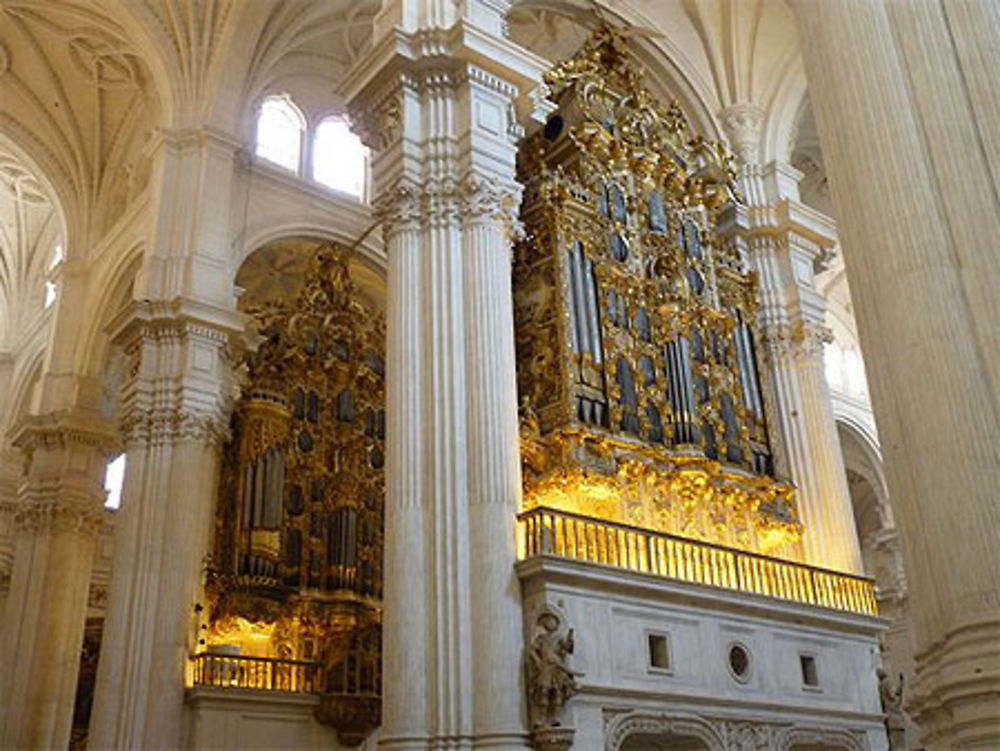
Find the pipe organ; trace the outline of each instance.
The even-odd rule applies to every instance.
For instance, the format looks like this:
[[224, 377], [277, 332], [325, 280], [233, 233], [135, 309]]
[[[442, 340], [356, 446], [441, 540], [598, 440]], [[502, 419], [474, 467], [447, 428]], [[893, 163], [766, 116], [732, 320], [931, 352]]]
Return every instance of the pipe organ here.
[[380, 640], [383, 542], [384, 386], [384, 321], [362, 298], [350, 280], [346, 251], [325, 246], [316, 252], [297, 297], [254, 305], [246, 311], [260, 335], [256, 350], [246, 355], [243, 394], [234, 411], [232, 439], [226, 448], [217, 518], [215, 550], [208, 574], [209, 620], [205, 627], [208, 650], [234, 650], [244, 655], [318, 664], [320, 669], [321, 719], [335, 726], [344, 740], [364, 737], [379, 722]]
[[520, 151], [518, 170], [525, 187], [521, 218], [528, 234], [515, 250], [515, 315], [526, 507], [546, 506], [762, 552], [796, 555], [800, 532], [792, 486], [774, 479], [762, 381], [756, 351], [757, 283], [737, 251], [716, 241], [715, 228], [723, 206], [735, 197], [732, 168], [724, 146], [695, 133], [676, 102], [664, 107], [645, 89], [619, 35], [605, 27], [596, 31], [576, 56], [552, 69], [545, 79], [556, 108], [542, 130], [527, 138]]

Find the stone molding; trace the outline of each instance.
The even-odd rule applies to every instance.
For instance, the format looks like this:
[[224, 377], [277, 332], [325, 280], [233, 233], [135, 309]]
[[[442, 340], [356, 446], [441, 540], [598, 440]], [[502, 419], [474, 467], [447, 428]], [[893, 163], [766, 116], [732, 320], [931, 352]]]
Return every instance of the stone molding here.
[[79, 447], [96, 449], [110, 456], [117, 452], [120, 440], [109, 423], [98, 416], [85, 416], [69, 410], [39, 415], [32, 415], [21, 421], [12, 432], [12, 444], [27, 454], [39, 449], [51, 450]]
[[798, 744], [820, 744], [845, 751], [870, 751], [864, 732], [856, 730], [742, 720], [729, 718], [705, 717], [684, 713], [659, 713], [637, 710], [613, 715], [606, 720], [605, 733], [605, 751], [618, 751], [630, 736], [638, 734], [676, 734], [694, 737], [700, 740], [712, 751], [787, 751]]
[[15, 513], [14, 520], [15, 529], [21, 533], [37, 535], [47, 534], [74, 533], [95, 536], [103, 522], [103, 511], [99, 506], [87, 507], [74, 503], [55, 500], [33, 501], [21, 503]]
[[128, 379], [122, 401], [120, 430], [127, 445], [160, 446], [183, 442], [200, 442], [215, 447], [220, 446], [229, 438], [229, 416], [236, 389], [234, 365], [244, 348], [242, 317], [230, 311], [200, 310], [196, 305], [188, 308], [187, 301], [147, 302], [136, 305], [117, 325], [114, 338], [124, 349]]
[[[1000, 639], [1000, 619], [988, 616], [978, 618], [974, 617], [948, 630], [944, 636], [914, 655], [916, 666], [916, 677], [904, 707], [921, 729], [924, 742], [951, 746], [964, 738], [974, 737], [977, 730], [995, 728], [997, 699], [996, 673], [986, 668], [995, 657], [996, 645]], [[970, 608], [988, 614], [991, 607], [996, 607], [996, 602], [985, 595]], [[963, 700], [961, 728], [956, 727], [955, 699]]]

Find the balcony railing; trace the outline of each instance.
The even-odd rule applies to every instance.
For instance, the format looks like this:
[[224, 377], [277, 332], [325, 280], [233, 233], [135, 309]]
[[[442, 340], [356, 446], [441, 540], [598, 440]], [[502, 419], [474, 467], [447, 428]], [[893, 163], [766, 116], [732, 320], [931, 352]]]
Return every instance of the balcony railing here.
[[203, 653], [192, 656], [193, 686], [227, 687], [271, 691], [280, 691], [300, 693], [318, 693], [322, 690], [319, 663], [268, 658]]
[[635, 571], [668, 579], [730, 589], [833, 609], [868, 615], [877, 615], [874, 584], [871, 579], [823, 569], [654, 531], [600, 520], [568, 512], [539, 507], [519, 515], [521, 557], [551, 556]]

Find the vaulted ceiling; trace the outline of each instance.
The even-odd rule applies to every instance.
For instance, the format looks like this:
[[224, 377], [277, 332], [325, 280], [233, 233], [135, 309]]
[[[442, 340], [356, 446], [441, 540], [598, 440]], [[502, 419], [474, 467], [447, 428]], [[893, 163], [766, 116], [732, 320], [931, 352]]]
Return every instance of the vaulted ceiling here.
[[95, 240], [109, 226], [148, 177], [141, 149], [157, 120], [158, 102], [147, 66], [126, 29], [100, 3], [83, 0], [48, 0], [44, 4], [27, 0], [1, 0], [0, 11], [0, 131], [16, 141], [41, 166], [55, 190], [75, 239], [82, 243]]
[[25, 330], [43, 311], [46, 272], [52, 260], [55, 245], [61, 241], [61, 222], [53, 199], [28, 165], [7, 146], [0, 142], [0, 352], [10, 349]]
[[[18, 147], [1, 158], [0, 280], [7, 300], [40, 294], [38, 283], [24, 281], [45, 265], [29, 249], [52, 243], [61, 230], [69, 259], [86, 255], [147, 186], [150, 172], [150, 148], [158, 129], [209, 126], [243, 139], [249, 138], [254, 108], [264, 94], [288, 90], [311, 119], [343, 108], [338, 86], [371, 39], [371, 21], [382, 3], [377, 0], [0, 0], [0, 135]], [[508, 18], [511, 38], [553, 61], [572, 54], [599, 19], [629, 28], [652, 89], [665, 97], [677, 97], [699, 128], [715, 136], [723, 135], [718, 112], [730, 104], [752, 102], [766, 111], [761, 157], [787, 159], [802, 110], [804, 82], [793, 20], [784, 0], [516, 0]], [[17, 328], [6, 316], [0, 327]]]

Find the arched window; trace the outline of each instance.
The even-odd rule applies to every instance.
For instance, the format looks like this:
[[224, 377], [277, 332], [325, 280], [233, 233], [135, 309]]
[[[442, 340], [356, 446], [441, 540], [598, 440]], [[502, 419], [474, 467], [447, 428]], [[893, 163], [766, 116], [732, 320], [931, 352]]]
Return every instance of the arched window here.
[[368, 151], [358, 136], [352, 132], [347, 121], [338, 117], [330, 117], [323, 120], [316, 129], [312, 158], [314, 180], [326, 186], [362, 198], [364, 194], [367, 169]]
[[126, 459], [126, 455], [123, 453], [108, 463], [106, 473], [104, 486], [107, 493], [105, 504], [105, 508], [111, 510], [115, 510], [119, 509], [124, 478]]
[[302, 137], [305, 126], [305, 120], [301, 113], [287, 96], [275, 96], [266, 98], [261, 106], [257, 121], [256, 140], [256, 155], [294, 172], [299, 172]]

